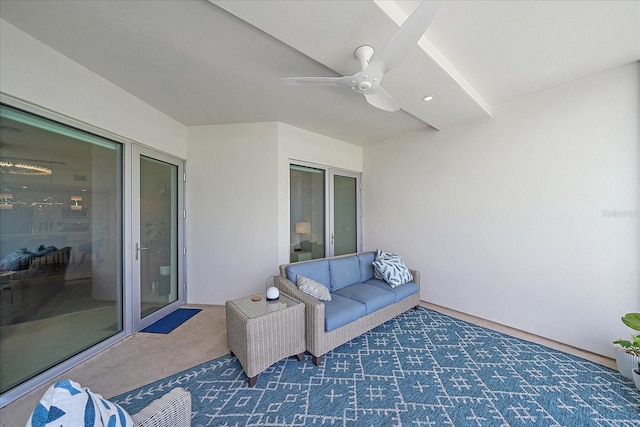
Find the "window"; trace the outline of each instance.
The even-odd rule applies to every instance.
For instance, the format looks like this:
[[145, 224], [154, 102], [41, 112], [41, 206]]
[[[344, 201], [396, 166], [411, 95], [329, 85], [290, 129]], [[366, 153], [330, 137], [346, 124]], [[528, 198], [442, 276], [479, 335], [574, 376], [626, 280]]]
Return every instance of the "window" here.
[[362, 248], [360, 212], [360, 174], [328, 168], [316, 165], [297, 163], [290, 165], [290, 261], [295, 262], [356, 252]]
[[290, 165], [290, 230], [291, 242], [290, 261], [295, 262], [325, 257], [325, 171], [317, 168], [297, 165]]

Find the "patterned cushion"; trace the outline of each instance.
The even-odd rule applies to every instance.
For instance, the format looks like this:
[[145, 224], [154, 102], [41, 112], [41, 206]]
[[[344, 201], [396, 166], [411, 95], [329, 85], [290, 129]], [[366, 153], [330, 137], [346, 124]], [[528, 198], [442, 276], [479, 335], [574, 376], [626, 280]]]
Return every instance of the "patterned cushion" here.
[[28, 269], [34, 257], [34, 256], [27, 248], [23, 248], [15, 251], [9, 254], [3, 258], [0, 262], [0, 271], [17, 271], [24, 270]]
[[319, 300], [324, 301], [331, 301], [331, 295], [328, 288], [320, 283], [313, 280], [302, 275], [297, 275], [297, 285], [299, 289], [313, 297]]
[[116, 404], [103, 399], [100, 395], [92, 392], [87, 388], [83, 388], [76, 382], [69, 380], [63, 380], [57, 382], [47, 390], [28, 420], [25, 427], [57, 427], [61, 426], [98, 427], [107, 426], [112, 427], [133, 427], [134, 423], [131, 418], [123, 408]]
[[393, 256], [394, 256], [398, 255], [393, 253], [383, 251], [379, 249], [376, 249], [375, 261], [376, 260], [377, 260]]
[[[398, 256], [396, 254], [388, 252], [383, 251], [379, 249], [376, 249], [375, 257], [375, 261], [394, 256]], [[374, 277], [375, 279], [384, 280], [384, 276], [383, 278], [378, 271], [374, 268]]]
[[383, 280], [389, 284], [392, 288], [412, 281], [413, 277], [399, 255], [392, 255], [373, 262], [374, 271], [381, 276]]

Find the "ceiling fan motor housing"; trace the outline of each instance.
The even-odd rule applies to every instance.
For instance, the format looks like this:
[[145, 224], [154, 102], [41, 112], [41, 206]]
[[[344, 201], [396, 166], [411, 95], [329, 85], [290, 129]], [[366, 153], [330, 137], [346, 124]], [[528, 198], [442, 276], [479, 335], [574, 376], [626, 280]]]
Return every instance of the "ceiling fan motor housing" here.
[[372, 83], [368, 81], [364, 80], [357, 84], [357, 88], [361, 91], [365, 91], [371, 89], [372, 85]]

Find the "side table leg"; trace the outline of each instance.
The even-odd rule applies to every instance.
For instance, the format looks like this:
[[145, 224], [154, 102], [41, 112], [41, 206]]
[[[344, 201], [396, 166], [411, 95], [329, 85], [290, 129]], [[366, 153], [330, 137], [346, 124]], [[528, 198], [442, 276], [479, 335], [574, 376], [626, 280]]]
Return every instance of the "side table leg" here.
[[250, 387], [254, 387], [256, 385], [258, 377], [258, 375], [256, 375], [256, 376], [248, 378], [248, 386]]
[[304, 360], [304, 353], [300, 353], [296, 355], [298, 361], [300, 362]]

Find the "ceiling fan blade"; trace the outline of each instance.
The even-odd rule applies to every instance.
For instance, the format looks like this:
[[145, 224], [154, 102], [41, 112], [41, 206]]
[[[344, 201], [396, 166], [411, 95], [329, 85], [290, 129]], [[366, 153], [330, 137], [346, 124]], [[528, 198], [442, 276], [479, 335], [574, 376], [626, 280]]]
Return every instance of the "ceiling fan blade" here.
[[315, 85], [330, 86], [334, 86], [338, 85], [339, 80], [343, 79], [343, 77], [293, 77], [289, 78], [282, 78], [281, 80], [283, 84], [292, 85]]
[[384, 73], [396, 66], [409, 52], [418, 42], [432, 21], [440, 6], [441, 0], [424, 0], [396, 31], [383, 47], [376, 52], [371, 60], [367, 69], [379, 70]]
[[400, 108], [393, 98], [391, 96], [385, 89], [381, 87], [377, 87], [375, 91], [364, 93], [364, 95], [368, 103], [376, 107], [386, 111], [392, 112], [400, 110]]

